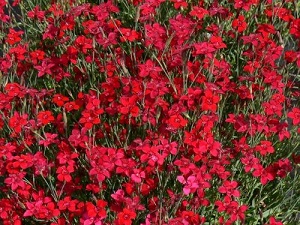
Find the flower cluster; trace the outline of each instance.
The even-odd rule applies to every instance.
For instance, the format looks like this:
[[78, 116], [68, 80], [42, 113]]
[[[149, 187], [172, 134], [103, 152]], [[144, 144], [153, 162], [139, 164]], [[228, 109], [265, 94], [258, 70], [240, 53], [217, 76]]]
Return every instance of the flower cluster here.
[[79, 224], [87, 225], [174, 224], [260, 224], [271, 225], [287, 223], [292, 224], [297, 218], [294, 202], [299, 202], [299, 185], [300, 107], [299, 103], [300, 35], [300, 21], [297, 1], [245, 0], [219, 1], [157, 0], [91, 1], [46, 1], [41, 6], [39, 1], [14, 1], [14, 7], [21, 9], [23, 28], [18, 27], [13, 14], [7, 14], [8, 2], [0, 0], [1, 33], [3, 54], [0, 59], [0, 221], [4, 224], [48, 224], [52, 225]]

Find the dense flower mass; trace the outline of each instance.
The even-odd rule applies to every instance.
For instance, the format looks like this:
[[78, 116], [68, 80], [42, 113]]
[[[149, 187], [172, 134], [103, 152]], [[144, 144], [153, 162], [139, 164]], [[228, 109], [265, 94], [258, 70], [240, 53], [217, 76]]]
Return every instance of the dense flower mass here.
[[62, 225], [70, 224], [97, 225], [150, 225], [249, 224], [266, 225], [299, 224], [300, 180], [300, 26], [299, 1], [259, 0], [198, 0], [130, 0], [114, 1], [80, 0], [10, 1], [0, 0], [0, 128], [0, 224], [39, 224]]

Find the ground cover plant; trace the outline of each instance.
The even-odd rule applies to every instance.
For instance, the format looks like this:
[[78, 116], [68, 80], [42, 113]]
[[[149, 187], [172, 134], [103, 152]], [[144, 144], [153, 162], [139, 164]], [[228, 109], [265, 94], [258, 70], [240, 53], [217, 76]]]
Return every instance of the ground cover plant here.
[[110, 0], [106, 1], [68, 0], [15, 0], [10, 3], [0, 0], [0, 130], [0, 224], [48, 224], [52, 225], [75, 224], [94, 225], [167, 224], [173, 225], [226, 224], [259, 224], [264, 225], [299, 224], [300, 218], [300, 74], [300, 2], [296, 0], [198, 0]]

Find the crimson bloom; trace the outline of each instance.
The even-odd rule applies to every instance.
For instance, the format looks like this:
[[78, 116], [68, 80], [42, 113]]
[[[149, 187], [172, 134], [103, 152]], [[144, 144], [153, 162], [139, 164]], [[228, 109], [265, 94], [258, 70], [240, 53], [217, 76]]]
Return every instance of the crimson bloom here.
[[52, 68], [56, 65], [52, 63], [48, 60], [43, 60], [41, 65], [37, 65], [33, 67], [38, 70], [38, 77], [41, 77], [45, 75], [45, 74], [49, 74], [51, 75], [52, 73], [51, 68]]
[[210, 43], [208, 42], [199, 42], [201, 43], [196, 43], [194, 44], [195, 52], [194, 54], [197, 55], [204, 55], [208, 54], [210, 55], [216, 51], [215, 47]]
[[229, 223], [227, 224], [234, 224], [232, 223], [238, 220], [244, 221], [245, 217], [245, 213], [248, 208], [246, 205], [239, 205], [237, 201], [232, 201], [230, 197], [226, 196], [225, 196], [223, 202], [219, 200], [216, 201], [215, 204], [218, 208], [218, 212], [224, 212], [224, 211], [229, 215], [230, 215]]
[[103, 200], [97, 200], [96, 206], [90, 202], [87, 202], [86, 205], [87, 213], [89, 217], [97, 217], [101, 219], [104, 219], [106, 216], [106, 212], [105, 207], [107, 206], [107, 202]]
[[34, 216], [39, 219], [51, 219], [54, 217], [55, 217], [59, 216], [60, 212], [56, 207], [55, 209], [55, 205], [50, 199], [44, 198], [45, 199], [40, 199], [34, 202], [26, 202], [26, 206], [27, 210], [25, 212], [23, 216], [25, 217]]
[[75, 45], [79, 50], [80, 51], [81, 51], [86, 54], [88, 50], [93, 48], [92, 42], [93, 43], [92, 39], [87, 38], [84, 36], [78, 36], [75, 40], [74, 45], [75, 43]]
[[234, 7], [235, 9], [239, 9], [241, 8], [245, 10], [245, 11], [249, 11], [251, 7], [251, 6], [256, 5], [259, 3], [259, 0], [234, 0]]
[[179, 9], [180, 7], [185, 8], [189, 5], [188, 4], [185, 0], [172, 0], [170, 1], [174, 3], [174, 7], [175, 9]]
[[294, 35], [296, 38], [300, 38], [300, 19], [294, 19], [291, 24], [290, 27], [290, 34]]
[[202, 98], [202, 102], [201, 106], [203, 111], [208, 110], [214, 112], [216, 112], [217, 108], [217, 103], [219, 102], [220, 98], [218, 95], [214, 95], [212, 91], [210, 90], [205, 90], [204, 94], [205, 94]]
[[69, 101], [69, 98], [68, 97], [61, 94], [55, 94], [53, 97], [52, 101], [58, 106], [60, 107], [64, 105], [66, 101], [67, 102]]
[[178, 129], [185, 127], [187, 124], [189, 122], [180, 115], [173, 115], [171, 116], [170, 116], [169, 120], [169, 124], [171, 128]]
[[294, 124], [295, 126], [300, 124], [300, 108], [296, 108], [296, 107], [291, 110], [293, 111], [291, 111], [287, 114], [289, 118], [291, 118], [293, 122], [293, 126]]
[[16, 83], [8, 83], [5, 87], [4, 89], [6, 90], [8, 96], [10, 97], [14, 97], [18, 96], [19, 97], [23, 97], [24, 95], [24, 89], [20, 84]]
[[237, 190], [236, 189], [238, 185], [239, 184], [235, 181], [230, 181], [226, 180], [221, 187], [219, 187], [218, 191], [223, 194], [227, 194], [225, 195], [230, 196], [238, 197], [240, 196], [240, 192]]
[[44, 59], [45, 57], [45, 52], [41, 50], [37, 50], [30, 52], [30, 57], [33, 63], [35, 64], [39, 63], [37, 62], [40, 61]]
[[55, 119], [51, 111], [45, 110], [47, 111], [42, 111], [38, 113], [37, 118], [38, 123], [41, 123], [43, 125], [47, 125], [47, 124], [55, 121]]
[[62, 166], [58, 167], [56, 173], [58, 174], [57, 176], [58, 180], [63, 182], [65, 182], [63, 181], [68, 182], [72, 181], [72, 178], [70, 174], [73, 172], [74, 172], [74, 167], [71, 165], [67, 165], [69, 166]]
[[267, 225], [283, 225], [283, 223], [282, 222], [275, 219], [275, 217], [271, 216], [269, 220], [269, 223], [264, 224]]
[[225, 45], [227, 44], [225, 44], [220, 36], [213, 36], [215, 35], [211, 36], [210, 41], [210, 42], [215, 49], [220, 49], [228, 47]]
[[101, 121], [98, 115], [93, 114], [95, 113], [86, 112], [82, 112], [82, 117], [80, 118], [79, 123], [84, 124], [84, 127], [87, 129], [92, 129], [93, 126], [99, 124], [100, 124]]
[[79, 201], [75, 199], [73, 201], [70, 196], [66, 196], [65, 198], [61, 200], [57, 203], [58, 207], [58, 208], [60, 211], [64, 211], [67, 210], [71, 212], [75, 212], [77, 207], [76, 206], [79, 202]]
[[254, 172], [251, 174], [255, 177], [260, 177], [260, 180], [263, 185], [265, 185], [270, 181], [274, 180], [275, 178], [274, 172], [273, 172], [271, 167], [264, 168], [262, 165], [258, 164], [257, 163], [254, 167]]
[[122, 28], [120, 29], [122, 36], [120, 38], [121, 42], [123, 42], [127, 41], [132, 42], [138, 39], [139, 37], [139, 35], [137, 31], [129, 29], [130, 28]]
[[21, 35], [25, 32], [21, 31], [16, 31], [13, 29], [9, 29], [9, 34], [7, 35], [6, 42], [10, 44], [11, 45], [15, 44], [21, 41], [23, 39], [19, 36]]
[[260, 144], [255, 147], [255, 150], [259, 152], [261, 155], [265, 155], [269, 153], [274, 153], [274, 150], [275, 152], [273, 145], [272, 147], [272, 143], [269, 141], [261, 141]]
[[131, 115], [133, 117], [138, 117], [139, 115], [139, 108], [136, 104], [137, 100], [138, 100], [137, 96], [133, 96], [129, 97], [121, 97], [120, 102], [121, 103], [120, 110], [121, 114], [126, 115]]
[[26, 174], [23, 172], [19, 172], [21, 173], [13, 174], [9, 174], [9, 177], [4, 180], [4, 182], [5, 184], [10, 186], [13, 191], [17, 190], [18, 187], [19, 189], [19, 187], [23, 189], [25, 189], [26, 184], [24, 180], [22, 179], [24, 178]]
[[22, 129], [27, 123], [28, 122], [27, 120], [28, 116], [27, 114], [21, 115], [17, 112], [15, 111], [13, 116], [9, 119], [9, 124], [10, 128], [14, 130], [16, 133], [20, 133]]
[[147, 24], [146, 26], [145, 24], [146, 36], [145, 43], [148, 48], [151, 44], [159, 50], [163, 50], [165, 45], [166, 39], [166, 32], [164, 28], [164, 27], [157, 23], [154, 23], [152, 26]]
[[143, 78], [148, 76], [155, 77], [163, 70], [160, 67], [156, 66], [155, 65], [153, 61], [149, 59], [150, 60], [148, 60], [143, 64], [138, 65], [139, 70], [139, 74], [138, 75]]
[[205, 9], [201, 7], [195, 6], [194, 6], [189, 14], [192, 16], [194, 16], [198, 18], [200, 20], [204, 18], [205, 16], [209, 15], [209, 12]]
[[72, 101], [68, 102], [64, 104], [64, 109], [65, 107], [66, 112], [69, 112], [78, 110], [80, 107], [75, 101]]
[[40, 10], [39, 6], [38, 5], [34, 7], [33, 10], [29, 11], [27, 14], [28, 17], [34, 19], [38, 19], [39, 21], [43, 21], [41, 20], [45, 19], [45, 11]]
[[245, 17], [243, 15], [239, 15], [238, 18], [233, 20], [232, 24], [232, 28], [236, 30], [240, 33], [242, 33], [245, 29], [246, 31], [247, 25], [247, 23], [245, 21]]
[[117, 218], [118, 218], [117, 220], [117, 224], [120, 225], [130, 225], [132, 224], [132, 220], [136, 218], [136, 213], [133, 211], [129, 209], [125, 208], [122, 212], [118, 213]]

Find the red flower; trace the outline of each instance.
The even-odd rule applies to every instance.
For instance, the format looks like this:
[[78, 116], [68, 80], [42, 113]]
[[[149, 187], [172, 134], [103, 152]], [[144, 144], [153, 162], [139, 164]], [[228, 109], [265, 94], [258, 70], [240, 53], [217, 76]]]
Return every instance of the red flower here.
[[235, 9], [239, 9], [241, 8], [245, 10], [245, 11], [249, 11], [252, 5], [255, 5], [259, 3], [259, 0], [234, 0], [235, 3], [234, 6]]
[[227, 224], [232, 224], [236, 221], [239, 220], [244, 221], [245, 217], [245, 211], [249, 208], [245, 205], [242, 205], [240, 206], [237, 201], [232, 201], [229, 196], [225, 196], [224, 201], [225, 202], [223, 202], [219, 200], [215, 202], [215, 204], [218, 208], [218, 212], [222, 212], [224, 211], [229, 215], [230, 215], [229, 223]]
[[146, 34], [145, 35], [145, 43], [146, 47], [150, 47], [148, 46], [152, 45], [158, 49], [159, 50], [163, 50], [165, 45], [166, 39], [167, 38], [165, 29], [164, 28], [164, 27], [157, 23], [154, 23], [152, 26], [147, 24], [148, 25], [145, 25]]
[[237, 197], [241, 196], [240, 195], [240, 192], [237, 190], [236, 189], [238, 185], [239, 184], [235, 181], [231, 181], [225, 180], [227, 181], [224, 181], [222, 186], [220, 187], [219, 187], [218, 191], [223, 194], [225, 194], [230, 197], [232, 196]]
[[274, 151], [274, 147], [273, 147], [271, 142], [269, 141], [261, 141], [259, 146], [258, 144], [255, 148], [255, 150], [259, 152], [260, 154], [264, 156], [265, 155], [269, 153], [274, 153], [275, 149]]
[[194, 164], [190, 161], [191, 160], [183, 157], [182, 158], [175, 161], [174, 164], [175, 165], [178, 167], [179, 171], [185, 175], [186, 175], [191, 171], [195, 170], [196, 168], [195, 164]]
[[94, 115], [94, 113], [86, 112], [82, 112], [82, 116], [79, 120], [79, 123], [84, 124], [84, 127], [87, 129], [92, 129], [93, 125], [101, 124], [100, 123], [101, 121], [98, 115]]
[[270, 24], [260, 24], [259, 26], [258, 24], [257, 32], [262, 33], [262, 34], [264, 37], [268, 37], [270, 33], [271, 34], [275, 34], [276, 32], [276, 30], [274, 26]]
[[132, 42], [138, 39], [139, 37], [139, 33], [137, 31], [129, 29], [130, 28], [122, 28], [120, 29], [121, 33], [121, 37], [120, 38], [121, 42], [123, 42], [127, 41]]
[[273, 171], [271, 171], [271, 167], [265, 168], [263, 168], [263, 166], [259, 164], [256, 164], [254, 167], [254, 172], [251, 174], [255, 177], [260, 177], [260, 180], [263, 185], [267, 184], [270, 181], [274, 180], [275, 178]]
[[75, 147], [79, 146], [83, 146], [84, 147], [88, 141], [88, 138], [86, 134], [87, 130], [86, 128], [82, 128], [81, 130], [75, 129], [72, 130], [72, 134], [70, 135], [68, 139], [73, 146]]
[[209, 15], [209, 12], [205, 9], [201, 7], [195, 6], [194, 6], [189, 14], [192, 16], [196, 16], [199, 20], [203, 19], [206, 15]]
[[170, 116], [169, 121], [168, 119], [169, 125], [170, 127], [175, 129], [179, 129], [185, 127], [187, 124], [189, 122], [180, 115], [176, 115], [178, 114]]
[[120, 108], [120, 113], [124, 115], [131, 115], [133, 117], [138, 117], [139, 115], [139, 111], [140, 111], [138, 106], [136, 105], [138, 98], [137, 96], [132, 96], [130, 97], [121, 97], [120, 100], [121, 105]]
[[20, 44], [15, 47], [10, 48], [9, 50], [9, 54], [13, 55], [18, 60], [24, 60], [25, 58], [25, 53], [27, 53], [27, 46], [21, 45]]
[[293, 153], [292, 156], [292, 158], [295, 164], [300, 164], [300, 155], [297, 155]]
[[[78, 55], [78, 50], [73, 46], [68, 46], [66, 51], [63, 55], [62, 53], [61, 59], [61, 63], [65, 65], [69, 63], [67, 62], [73, 63], [71, 64], [75, 64], [77, 63]], [[74, 70], [76, 70], [76, 67], [74, 67]]]
[[286, 177], [287, 173], [291, 172], [293, 168], [289, 160], [287, 159], [282, 159], [272, 165], [276, 168], [274, 168], [276, 171], [276, 175], [281, 178], [282, 178]]
[[86, 54], [88, 52], [86, 51], [93, 48], [92, 42], [93, 44], [93, 40], [85, 37], [86, 36], [79, 36], [76, 38], [74, 43], [77, 48], [82, 52]]
[[196, 50], [194, 54], [197, 55], [204, 55], [208, 54], [210, 57], [211, 53], [212, 53], [216, 51], [215, 47], [210, 43], [208, 42], [203, 42], [199, 43], [196, 43], [193, 45], [195, 49]]
[[291, 24], [290, 27], [290, 34], [294, 35], [296, 38], [300, 38], [300, 19], [294, 19]]
[[262, 105], [264, 109], [265, 112], [268, 116], [277, 115], [280, 117], [282, 116], [282, 111], [283, 107], [280, 103], [276, 102], [278, 101], [270, 100], [270, 102], [266, 102], [262, 103]]
[[[78, 153], [72, 152], [71, 151], [66, 149], [66, 150], [61, 149], [63, 150], [61, 151], [57, 154], [57, 157], [59, 164], [63, 165], [66, 164], [70, 165], [75, 166], [75, 162], [74, 159], [78, 158]], [[61, 148], [60, 146], [59, 148]]]
[[132, 220], [136, 218], [136, 214], [135, 212], [130, 210], [130, 209], [125, 208], [122, 212], [118, 213], [117, 217], [118, 219], [117, 218], [118, 225], [130, 225], [132, 224]]
[[17, 112], [15, 111], [13, 116], [9, 119], [9, 124], [10, 128], [14, 130], [14, 132], [19, 133], [21, 132], [23, 128], [27, 123], [28, 122], [27, 120], [28, 116], [27, 114], [21, 115]]
[[49, 60], [45, 60], [47, 59], [43, 60], [41, 65], [37, 66], [34, 66], [34, 68], [38, 70], [38, 77], [41, 77], [45, 75], [46, 74], [47, 74], [51, 75], [52, 73], [51, 68], [55, 66], [55, 64], [49, 62]]
[[[205, 218], [204, 217], [200, 217], [197, 213], [190, 211], [183, 211], [181, 216], [182, 218], [183, 225], [184, 224], [198, 224], [196, 225], [204, 224], [205, 220]], [[176, 224], [178, 223], [173, 223]], [[171, 225], [170, 223], [169, 225]]]
[[112, 169], [113, 171], [114, 166], [110, 161], [108, 157], [106, 157], [102, 156], [99, 160], [95, 161], [91, 161], [92, 168], [89, 172], [89, 175], [94, 176], [94, 174], [98, 181], [99, 182], [103, 182], [106, 178], [110, 178], [111, 174]]
[[37, 6], [39, 5], [35, 6], [33, 10], [28, 12], [27, 15], [30, 18], [34, 19], [38, 19], [39, 21], [43, 21], [41, 20], [45, 19], [45, 12], [40, 10], [39, 6]]
[[14, 161], [12, 165], [14, 168], [18, 169], [20, 168], [24, 170], [28, 168], [33, 166], [33, 156], [30, 154], [23, 155], [23, 154], [19, 156], [15, 156], [14, 159]]
[[12, 190], [14, 191], [18, 189], [18, 188], [25, 189], [26, 184], [24, 180], [22, 179], [24, 178], [26, 174], [24, 172], [20, 172], [20, 173], [13, 174], [9, 174], [9, 177], [4, 180], [4, 183], [8, 185], [10, 185], [11, 189]]
[[33, 64], [37, 64], [38, 60], [43, 60], [45, 56], [45, 52], [41, 50], [36, 50], [31, 52], [30, 53], [30, 59], [32, 60]]
[[23, 215], [25, 217], [33, 216], [39, 219], [51, 219], [54, 217], [55, 217], [59, 216], [60, 212], [56, 207], [55, 209], [55, 204], [49, 199], [46, 197], [47, 198], [40, 199], [35, 202], [26, 202], [26, 204], [25, 204], [27, 209]]
[[122, 189], [118, 189], [114, 194], [111, 194], [111, 197], [118, 202], [123, 202], [125, 201], [124, 194], [125, 194], [123, 190]]
[[264, 224], [266, 225], [282, 225], [284, 224], [280, 221], [278, 221], [272, 216], [271, 218], [270, 216], [269, 223]]
[[19, 36], [21, 35], [25, 32], [21, 31], [15, 31], [15, 30], [10, 28], [9, 30], [9, 34], [7, 35], [6, 42], [10, 44], [11, 45], [15, 44], [21, 41], [23, 39]]
[[186, 42], [193, 33], [196, 26], [195, 27], [195, 22], [189, 17], [181, 15], [183, 14], [179, 14], [174, 18], [170, 19], [169, 22], [171, 27], [171, 31], [174, 32], [174, 40], [175, 38], [178, 46], [178, 47], [182, 48], [183, 45], [184, 47], [185, 40]]
[[174, 7], [175, 9], [179, 9], [180, 7], [185, 8], [189, 5], [188, 4], [185, 0], [172, 0], [170, 1], [174, 3]]
[[67, 210], [71, 212], [76, 212], [76, 206], [79, 202], [79, 201], [75, 199], [76, 200], [72, 200], [70, 196], [66, 196], [68, 197], [63, 198], [65, 199], [59, 200], [60, 201], [56, 204], [58, 205], [58, 209], [61, 211]]
[[293, 122], [293, 125], [299, 125], [300, 123], [300, 108], [296, 108], [296, 107], [291, 110], [293, 111], [291, 111], [287, 114], [289, 118], [291, 118]]
[[70, 112], [74, 110], [75, 110], [75, 111], [79, 109], [81, 107], [74, 101], [70, 101], [72, 102], [68, 102], [64, 104], [64, 108], [66, 109], [66, 112]]
[[107, 206], [107, 202], [103, 200], [97, 200], [96, 206], [90, 202], [87, 202], [86, 205], [87, 213], [89, 217], [96, 217], [100, 219], [102, 219], [106, 218], [106, 212], [105, 207]]
[[247, 26], [247, 22], [246, 24], [245, 19], [243, 15], [239, 15], [238, 18], [233, 20], [232, 24], [232, 28], [237, 30], [240, 34], [241, 33], [245, 30], [246, 30]]
[[158, 76], [158, 74], [163, 70], [159, 67], [155, 66], [154, 62], [153, 61], [149, 59], [150, 60], [147, 60], [145, 64], [142, 64], [138, 65], [139, 70], [139, 74], [138, 75], [143, 78], [149, 76], [149, 75], [154, 78]]
[[10, 97], [14, 97], [18, 96], [19, 97], [23, 97], [24, 95], [24, 91], [22, 86], [17, 83], [9, 83], [4, 87], [6, 88], [4, 88], [7, 93], [8, 96]]
[[242, 159], [241, 157], [241, 161], [244, 166], [244, 168], [245, 172], [249, 172], [260, 163], [259, 159], [254, 157], [254, 155], [250, 154], [246, 154]]
[[163, 165], [165, 157], [163, 155], [159, 154], [158, 149], [156, 146], [149, 147], [145, 146], [142, 150], [144, 152], [141, 156], [140, 158], [142, 163], [146, 162], [151, 166], [155, 166], [156, 164], [161, 165]]
[[215, 49], [220, 49], [225, 48], [227, 47], [225, 43], [223, 41], [221, 37], [217, 36], [213, 36], [215, 35], [211, 36], [210, 41], [210, 42]]
[[68, 182], [72, 181], [72, 178], [70, 174], [73, 172], [74, 172], [74, 167], [71, 165], [67, 165], [69, 166], [62, 166], [58, 167], [56, 173], [58, 174], [57, 176], [58, 180], [63, 182], [65, 182], [63, 181]]
[[41, 123], [43, 125], [47, 125], [47, 124], [55, 121], [55, 119], [51, 111], [42, 111], [38, 113], [37, 118], [38, 123]]
[[261, 67], [261, 66], [260, 62], [253, 60], [255, 61], [248, 61], [246, 65], [245, 65], [243, 69], [244, 71], [249, 73], [252, 74], [258, 69]]
[[287, 63], [292, 63], [296, 61], [298, 57], [298, 53], [297, 52], [292, 50], [287, 50], [289, 51], [285, 51], [284, 54], [284, 58]]
[[55, 94], [52, 99], [53, 103], [54, 103], [58, 106], [60, 107], [64, 105], [66, 101], [67, 103], [69, 100], [69, 98], [61, 94]]
[[[43, 203], [41, 200], [33, 203], [27, 202], [26, 205], [27, 210], [25, 212], [23, 216], [25, 217], [34, 216], [35, 216], [40, 213]], [[44, 218], [43, 216], [42, 218]]]
[[212, 94], [214, 93], [210, 90], [205, 90], [204, 94], [206, 95], [202, 97], [202, 102], [201, 106], [203, 111], [208, 110], [213, 111], [211, 112], [216, 112], [217, 108], [217, 103], [219, 102], [220, 98], [219, 96]]
[[132, 159], [127, 159], [125, 158], [118, 161], [115, 163], [117, 167], [116, 168], [116, 173], [119, 174], [123, 174], [127, 176], [130, 176], [130, 171], [132, 167], [133, 169], [136, 165], [136, 162]]

